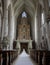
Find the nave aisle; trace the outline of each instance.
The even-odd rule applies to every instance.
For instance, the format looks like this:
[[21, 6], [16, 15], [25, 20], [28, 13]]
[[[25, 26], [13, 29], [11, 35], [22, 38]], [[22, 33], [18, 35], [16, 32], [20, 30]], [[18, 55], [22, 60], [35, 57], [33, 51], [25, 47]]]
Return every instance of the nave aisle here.
[[36, 63], [31, 61], [30, 56], [27, 54], [26, 53], [24, 49], [23, 51], [14, 62], [12, 65], [38, 65]]

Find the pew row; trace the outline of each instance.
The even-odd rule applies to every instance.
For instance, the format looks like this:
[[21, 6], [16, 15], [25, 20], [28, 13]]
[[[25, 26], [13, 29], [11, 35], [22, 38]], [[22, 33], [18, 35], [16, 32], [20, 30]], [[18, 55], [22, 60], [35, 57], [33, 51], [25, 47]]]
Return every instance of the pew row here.
[[50, 51], [44, 50], [36, 50], [30, 49], [30, 55], [33, 60], [39, 65], [50, 65]]
[[12, 65], [10, 64], [14, 62], [13, 61], [17, 58], [18, 54], [18, 50], [0, 50], [0, 65]]

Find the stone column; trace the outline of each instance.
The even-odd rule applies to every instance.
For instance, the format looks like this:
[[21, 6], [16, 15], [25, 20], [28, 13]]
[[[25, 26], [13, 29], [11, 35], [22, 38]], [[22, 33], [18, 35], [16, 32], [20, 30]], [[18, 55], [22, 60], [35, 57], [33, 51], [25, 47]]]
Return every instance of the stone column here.
[[4, 37], [7, 37], [8, 35], [8, 0], [4, 0], [4, 21], [3, 19], [4, 23]]
[[36, 18], [37, 18], [36, 22], [37, 28], [37, 45], [38, 47], [41, 41], [41, 27], [40, 29], [41, 21], [41, 7], [39, 3], [37, 5], [37, 13]]
[[1, 47], [1, 21], [2, 23], [1, 18], [1, 9], [0, 12], [0, 49]]
[[49, 51], [50, 49], [50, 35], [49, 26], [46, 22], [45, 24], [46, 30], [46, 35], [48, 47]]
[[44, 6], [44, 19], [45, 23], [46, 33], [43, 33], [47, 36], [44, 37], [46, 37], [48, 41], [48, 46], [50, 50], [50, 41], [49, 36], [49, 32], [48, 28], [49, 30], [47, 22], [47, 18], [49, 7], [48, 0], [43, 0]]
[[1, 36], [1, 11], [0, 13], [0, 38]]
[[0, 43], [1, 41], [1, 33], [2, 35], [1, 31], [2, 21], [2, 5], [1, 0], [0, 1]]
[[[4, 11], [3, 16], [3, 20], [2, 33], [2, 40], [4, 41], [5, 38], [7, 40], [4, 42], [9, 41], [7, 39], [8, 35], [8, 0], [4, 0], [4, 10], [3, 8]], [[3, 46], [6, 45], [7, 47], [7, 43], [3, 44]]]
[[10, 50], [14, 49], [13, 48], [14, 35], [14, 31], [15, 27], [14, 29], [15, 24], [13, 23], [15, 23], [14, 18], [14, 11], [12, 6], [12, 2], [9, 6], [8, 13], [9, 17], [7, 18], [9, 18], [8, 23], [9, 23], [8, 28], [9, 26], [8, 34], [9, 40]]
[[43, 10], [44, 12], [44, 20], [46, 28], [46, 33], [48, 31], [47, 28], [47, 18], [49, 7], [48, 0], [43, 0], [44, 6]]
[[[31, 31], [30, 31], [32, 36], [32, 40], [36, 39], [35, 38], [35, 23], [34, 19], [36, 18], [32, 17], [31, 24]], [[34, 15], [35, 15], [35, 14], [34, 13]]]
[[43, 4], [46, 16], [48, 13], [49, 9], [49, 5], [48, 0], [43, 0]]

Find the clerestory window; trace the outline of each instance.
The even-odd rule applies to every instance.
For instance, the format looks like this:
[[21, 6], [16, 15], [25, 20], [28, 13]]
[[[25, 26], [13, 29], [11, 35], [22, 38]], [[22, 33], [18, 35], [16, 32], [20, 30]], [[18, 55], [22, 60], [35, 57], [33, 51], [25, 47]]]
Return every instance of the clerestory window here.
[[22, 14], [22, 19], [23, 17], [27, 18], [27, 13], [24, 11]]

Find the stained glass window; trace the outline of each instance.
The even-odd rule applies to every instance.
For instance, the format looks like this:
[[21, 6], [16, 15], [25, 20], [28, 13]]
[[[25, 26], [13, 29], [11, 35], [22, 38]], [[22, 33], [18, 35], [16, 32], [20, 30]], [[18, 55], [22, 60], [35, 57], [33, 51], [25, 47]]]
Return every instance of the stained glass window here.
[[25, 17], [27, 17], [27, 15], [25, 11], [22, 13], [22, 18]]

